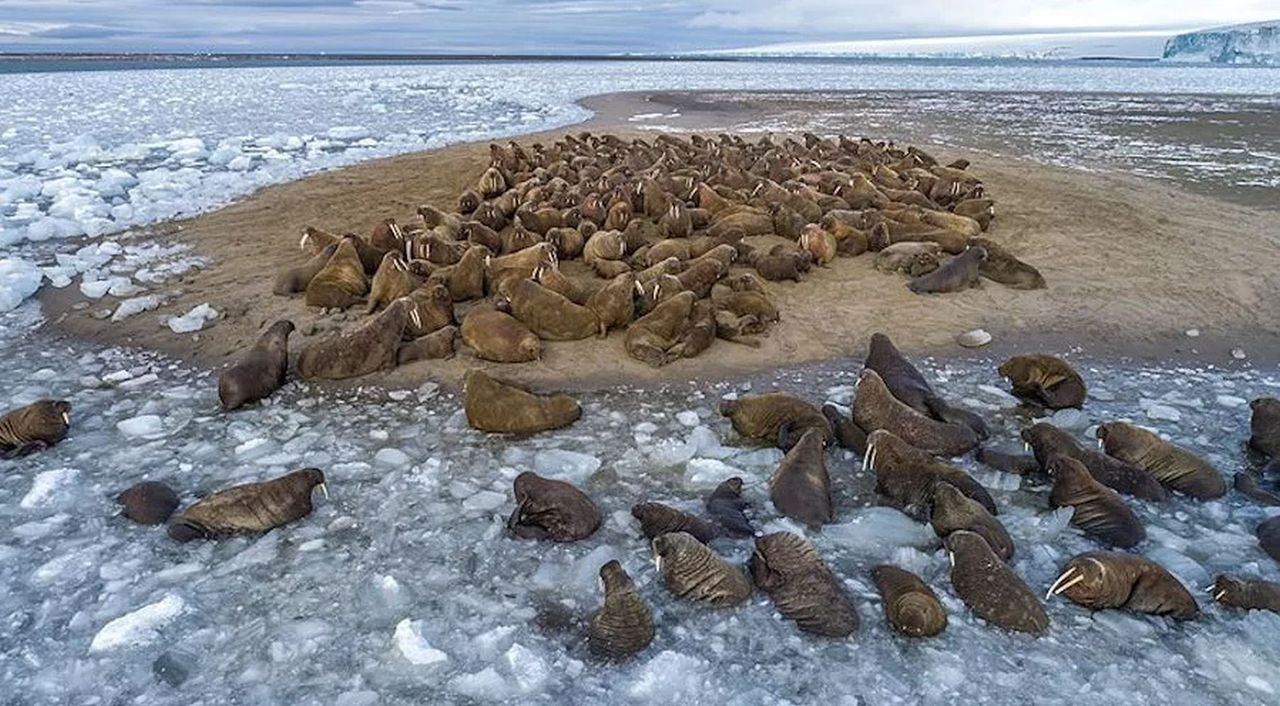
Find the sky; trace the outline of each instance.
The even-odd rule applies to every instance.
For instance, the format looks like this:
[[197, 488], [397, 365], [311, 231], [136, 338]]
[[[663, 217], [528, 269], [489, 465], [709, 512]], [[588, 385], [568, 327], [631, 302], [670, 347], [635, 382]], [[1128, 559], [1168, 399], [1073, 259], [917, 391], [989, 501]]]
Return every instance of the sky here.
[[0, 51], [142, 51], [419, 53], [670, 53], [781, 44], [1030, 33], [1169, 31], [1280, 18], [1279, 0], [881, 0], [522, 0], [0, 0]]

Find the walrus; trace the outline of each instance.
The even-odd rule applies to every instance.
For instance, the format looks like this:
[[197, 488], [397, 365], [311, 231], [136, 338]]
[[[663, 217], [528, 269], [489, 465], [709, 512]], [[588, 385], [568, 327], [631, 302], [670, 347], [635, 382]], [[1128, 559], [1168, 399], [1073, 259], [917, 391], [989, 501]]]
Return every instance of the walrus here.
[[503, 241], [498, 232], [484, 223], [477, 220], [463, 222], [459, 235], [473, 245], [483, 246], [491, 253], [496, 253], [501, 251]]
[[783, 617], [794, 622], [803, 631], [827, 637], [845, 637], [855, 632], [859, 625], [857, 612], [840, 581], [825, 564], [815, 548], [807, 539], [789, 532], [778, 532], [756, 538], [754, 552], [749, 560], [748, 567], [755, 584], [767, 593]]
[[343, 238], [337, 235], [307, 225], [303, 230], [299, 243], [299, 248], [303, 251], [315, 255], [320, 253], [330, 245], [337, 246]]
[[1022, 476], [1030, 475], [1040, 471], [1041, 467], [1033, 455], [1015, 454], [979, 446], [975, 451], [974, 457], [978, 462], [1005, 473]]
[[715, 317], [716, 309], [711, 301], [703, 299], [695, 302], [691, 309], [689, 318], [675, 345], [670, 348], [669, 355], [674, 358], [691, 358], [700, 354], [712, 345], [717, 335], [718, 328]]
[[1050, 621], [1042, 603], [1019, 576], [999, 558], [981, 535], [967, 530], [958, 530], [948, 535], [944, 543], [951, 558], [951, 581], [956, 593], [977, 616], [992, 624], [1007, 630], [1037, 634], [1047, 632]]
[[1235, 474], [1233, 485], [1237, 492], [1265, 506], [1280, 506], [1280, 495], [1261, 487], [1257, 479], [1250, 472], [1239, 472]]
[[397, 351], [397, 365], [403, 365], [422, 360], [435, 360], [454, 358], [459, 330], [457, 326], [447, 326], [431, 333], [402, 344]]
[[7, 412], [0, 419], [0, 458], [10, 459], [23, 457], [53, 446], [65, 438], [70, 424], [71, 405], [68, 401], [44, 399]]
[[681, 261], [689, 260], [692, 256], [690, 250], [691, 241], [687, 238], [672, 238], [659, 241], [651, 245], [645, 251], [642, 263], [644, 267], [650, 267], [671, 257]]
[[813, 255], [815, 264], [825, 266], [835, 259], [837, 252], [837, 242], [833, 235], [819, 225], [812, 223], [805, 225], [798, 241], [801, 249], [807, 251]]
[[926, 452], [943, 456], [957, 456], [969, 452], [978, 445], [979, 437], [970, 426], [943, 422], [921, 413], [896, 398], [885, 385], [881, 377], [873, 369], [864, 369], [860, 376], [852, 410], [853, 419], [858, 426], [868, 432], [883, 429], [891, 432], [907, 443]]
[[642, 532], [646, 538], [652, 539], [664, 534], [675, 532], [684, 532], [690, 534], [700, 542], [707, 543], [721, 535], [719, 528], [693, 515], [661, 503], [647, 502], [633, 505], [631, 513], [640, 523]]
[[1047, 471], [1054, 481], [1049, 500], [1050, 507], [1072, 507], [1074, 511], [1071, 520], [1071, 525], [1078, 528], [1087, 536], [1101, 543], [1121, 548], [1132, 548], [1146, 539], [1145, 529], [1138, 517], [1115, 491], [1094, 479], [1083, 464], [1076, 460], [1065, 456], [1057, 456], [1050, 460]]
[[985, 237], [975, 237], [969, 242], [986, 250], [987, 256], [980, 264], [979, 271], [981, 276], [1014, 289], [1025, 290], [1041, 289], [1046, 287], [1045, 279], [1037, 269], [1013, 256], [1004, 247]]
[[510, 314], [527, 326], [541, 339], [553, 341], [569, 341], [585, 339], [597, 334], [601, 324], [595, 313], [591, 309], [576, 304], [559, 294], [540, 285], [531, 279], [506, 280], [502, 288], [501, 293], [510, 306]]
[[949, 259], [932, 272], [915, 278], [906, 284], [909, 289], [916, 294], [935, 293], [948, 293], [962, 291], [978, 285], [981, 263], [987, 259], [986, 249], [972, 245], [962, 253]]
[[481, 359], [504, 363], [514, 363], [527, 362], [539, 359], [542, 351], [541, 341], [528, 327], [510, 315], [481, 304], [472, 308], [463, 319], [461, 329], [462, 340]]
[[465, 215], [471, 214], [480, 206], [482, 199], [479, 193], [471, 189], [467, 189], [459, 196], [458, 203], [458, 213]]
[[588, 496], [570, 483], [542, 477], [531, 471], [521, 472], [514, 480], [513, 489], [516, 505], [507, 522], [507, 527], [513, 536], [526, 539], [548, 540], [555, 542], [571, 542], [587, 538], [597, 530], [603, 520], [598, 508]]
[[948, 482], [940, 481], [934, 484], [930, 506], [929, 521], [939, 538], [945, 539], [951, 533], [960, 530], [968, 530], [979, 534], [1002, 560], [1007, 562], [1014, 556], [1015, 547], [1012, 539], [1001, 522], [996, 518], [979, 502], [968, 497]]
[[1260, 548], [1273, 559], [1280, 563], [1280, 516], [1276, 516], [1260, 523], [1255, 530], [1255, 534], [1259, 541]]
[[947, 614], [933, 590], [918, 577], [910, 572], [892, 565], [879, 565], [872, 570], [873, 581], [881, 595], [887, 620], [896, 630], [909, 637], [931, 637], [944, 631], [947, 625]]
[[327, 264], [330, 258], [336, 251], [338, 247], [337, 242], [326, 246], [318, 253], [314, 255], [303, 264], [288, 269], [278, 274], [273, 285], [273, 293], [277, 295], [288, 295], [303, 292], [314, 278]]
[[926, 224], [905, 224], [895, 220], [885, 220], [868, 230], [868, 249], [877, 252], [900, 243], [925, 242], [936, 244], [942, 252], [953, 255], [963, 254], [970, 245], [969, 236], [951, 229], [941, 228]]
[[1209, 591], [1218, 603], [1231, 607], [1252, 610], [1268, 610], [1280, 614], [1280, 583], [1256, 579], [1251, 579], [1226, 575], [1218, 575]]
[[175, 492], [166, 484], [156, 481], [144, 481], [131, 486], [116, 497], [116, 502], [122, 506], [121, 514], [134, 522], [144, 525], [163, 525], [172, 515], [179, 505], [179, 499]]
[[729, 418], [735, 431], [747, 438], [767, 441], [777, 445], [785, 434], [801, 434], [812, 427], [821, 433], [824, 444], [834, 439], [834, 431], [830, 423], [820, 410], [802, 399], [787, 393], [768, 393], [759, 395], [750, 395], [720, 402], [719, 414]]
[[439, 282], [445, 286], [454, 302], [459, 302], [482, 298], [485, 293], [486, 271], [486, 262], [490, 256], [489, 249], [481, 245], [471, 245], [456, 264], [439, 269], [432, 273], [431, 280]]
[[709, 295], [712, 287], [725, 273], [727, 269], [721, 262], [715, 259], [700, 259], [690, 263], [688, 267], [681, 272], [675, 275], [681, 285], [682, 289], [694, 292], [699, 299]]
[[385, 251], [403, 252], [406, 240], [406, 235], [394, 218], [388, 218], [377, 223], [371, 231], [368, 240], [369, 244], [373, 247]]
[[670, 352], [680, 341], [680, 337], [688, 326], [696, 297], [692, 292], [681, 292], [656, 304], [651, 311], [633, 322], [626, 330], [623, 346], [630, 357], [654, 367], [660, 367], [678, 358]]
[[833, 428], [835, 440], [840, 447], [860, 454], [866, 453], [867, 435], [851, 418], [844, 417], [834, 405], [824, 404], [821, 411]]
[[438, 283], [427, 283], [412, 292], [409, 297], [418, 318], [411, 317], [405, 331], [405, 338], [416, 339], [455, 324], [453, 301], [446, 287]]
[[601, 567], [599, 574], [604, 593], [603, 605], [590, 619], [588, 634], [588, 646], [592, 654], [601, 659], [620, 661], [644, 650], [652, 641], [656, 633], [651, 610], [636, 588], [634, 583], [617, 560], [611, 560]]
[[824, 438], [820, 429], [808, 428], [793, 447], [785, 455], [770, 480], [770, 497], [779, 512], [792, 519], [809, 526], [818, 526], [835, 521], [830, 479], [826, 467]]
[[691, 534], [684, 532], [671, 532], [654, 538], [651, 545], [655, 564], [668, 591], [677, 598], [702, 602], [719, 607], [738, 605], [748, 600], [752, 592], [752, 585], [744, 573], [728, 563]]
[[913, 277], [921, 276], [934, 271], [939, 267], [943, 259], [941, 247], [936, 243], [929, 241], [922, 242], [902, 242], [893, 244], [879, 251], [874, 258], [873, 265], [877, 270], [893, 273], [900, 272]]
[[555, 268], [559, 263], [553, 247], [544, 242], [514, 253], [486, 259], [486, 285], [489, 292], [493, 294], [499, 293], [506, 282], [510, 281], [535, 277], [540, 268]]
[[595, 314], [599, 326], [598, 335], [603, 339], [610, 328], [624, 328], [633, 321], [635, 314], [635, 293], [638, 281], [633, 273], [627, 272], [619, 275], [589, 297], [585, 306]]
[[946, 423], [962, 425], [971, 428], [979, 440], [988, 439], [989, 433], [986, 423], [978, 415], [951, 405], [936, 393], [918, 369], [898, 350], [889, 337], [881, 333], [873, 333], [869, 342], [867, 355], [864, 360], [864, 367], [876, 372], [893, 397], [920, 413]]
[[1147, 614], [1168, 616], [1178, 620], [1190, 620], [1199, 616], [1199, 609], [1193, 597], [1175, 577], [1157, 563], [1137, 555], [1115, 552], [1093, 551], [1077, 555], [1068, 561], [1046, 594], [1046, 598], [1056, 595], [1064, 595], [1073, 602], [1092, 610], [1123, 609]]
[[570, 260], [578, 257], [583, 251], [586, 239], [581, 231], [577, 228], [560, 227], [550, 229], [546, 235], [546, 242], [555, 247], [559, 260]]
[[185, 543], [194, 539], [218, 539], [241, 535], [264, 533], [309, 515], [313, 509], [311, 497], [313, 489], [318, 488], [327, 496], [324, 473], [315, 467], [294, 471], [276, 479], [239, 485], [215, 493], [190, 506], [174, 518], [168, 528], [168, 534], [176, 541]]
[[760, 340], [752, 333], [761, 331], [765, 326], [755, 315], [738, 315], [726, 309], [714, 309], [715, 334], [718, 338], [750, 347], [757, 348], [761, 345]]
[[418, 278], [411, 273], [401, 254], [393, 251], [385, 255], [371, 282], [366, 307], [366, 313], [375, 313], [400, 297], [407, 296], [420, 286]]
[[[723, 284], [717, 284], [712, 288], [711, 297], [716, 308], [728, 310], [739, 316], [752, 316], [762, 325], [777, 322], [780, 318], [780, 313], [776, 306], [764, 292], [753, 290], [735, 291]], [[762, 333], [763, 329], [759, 331], [748, 331], [748, 333]]]
[[1251, 435], [1249, 443], [1250, 447], [1270, 458], [1280, 457], [1280, 400], [1273, 398], [1258, 398], [1250, 402], [1251, 414]]
[[1094, 479], [1116, 491], [1146, 500], [1161, 501], [1167, 499], [1167, 492], [1154, 476], [1142, 469], [1083, 446], [1069, 433], [1046, 422], [1040, 422], [1023, 430], [1021, 435], [1025, 442], [1030, 445], [1041, 468], [1047, 471], [1049, 463], [1054, 457], [1059, 455], [1074, 459], [1084, 465]]
[[1227, 492], [1226, 483], [1220, 472], [1208, 462], [1185, 448], [1164, 440], [1151, 431], [1123, 422], [1109, 422], [1099, 425], [1096, 435], [1108, 455], [1146, 470], [1167, 488], [1201, 500], [1219, 498]]
[[742, 497], [743, 480], [736, 475], [720, 483], [703, 501], [707, 511], [727, 536], [738, 538], [753, 536], [755, 531], [745, 511], [750, 509], [750, 503]]
[[863, 461], [864, 469], [872, 471], [877, 475], [876, 491], [910, 514], [916, 514], [928, 507], [936, 484], [941, 481], [949, 483], [970, 498], [977, 501], [992, 515], [999, 514], [994, 501], [983, 486], [962, 470], [938, 460], [926, 452], [914, 447], [887, 430], [877, 430], [867, 436], [867, 447]]
[[998, 367], [999, 374], [1010, 381], [1015, 396], [1037, 402], [1050, 409], [1079, 408], [1083, 406], [1087, 395], [1087, 389], [1083, 379], [1068, 362], [1054, 356], [1042, 354], [1012, 356]]
[[471, 427], [483, 432], [525, 434], [565, 427], [574, 422], [581, 416], [581, 407], [575, 400], [563, 394], [545, 395], [536, 394], [508, 382], [498, 380], [479, 370], [469, 370], [464, 379], [465, 414]]
[[223, 411], [230, 411], [268, 397], [286, 383], [288, 367], [288, 337], [296, 329], [292, 321], [282, 320], [274, 323], [260, 336], [252, 347], [229, 367], [220, 373], [218, 381], [218, 394]]
[[476, 190], [484, 199], [492, 198], [501, 194], [507, 190], [508, 185], [501, 172], [495, 167], [489, 167], [481, 176], [477, 184]]
[[311, 280], [306, 287], [304, 299], [307, 306], [344, 309], [353, 305], [369, 292], [369, 283], [352, 237], [345, 237], [340, 243], [325, 265]]
[[751, 261], [752, 265], [763, 279], [770, 281], [792, 280], [796, 282], [800, 281], [804, 263], [799, 255], [788, 253], [783, 254], [758, 254]]
[[305, 380], [318, 379], [336, 380], [362, 376], [381, 370], [389, 370], [395, 367], [401, 340], [409, 323], [420, 325], [420, 318], [411, 298], [404, 297], [395, 301], [380, 314], [362, 323], [348, 333], [338, 333], [311, 344], [299, 356], [296, 366], [299, 377]]
[[621, 232], [617, 230], [602, 230], [597, 232], [588, 239], [583, 249], [582, 256], [585, 263], [603, 277], [611, 278], [631, 269], [627, 263], [622, 261], [626, 254], [627, 249], [625, 240]]

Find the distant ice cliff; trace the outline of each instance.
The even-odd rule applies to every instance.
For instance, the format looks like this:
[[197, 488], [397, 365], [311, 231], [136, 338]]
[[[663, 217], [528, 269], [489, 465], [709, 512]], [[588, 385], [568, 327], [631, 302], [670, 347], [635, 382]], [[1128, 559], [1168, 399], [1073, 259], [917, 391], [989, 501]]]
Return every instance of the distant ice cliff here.
[[1210, 29], [1178, 35], [1168, 40], [1163, 54], [1164, 60], [1259, 66], [1280, 66], [1280, 20]]

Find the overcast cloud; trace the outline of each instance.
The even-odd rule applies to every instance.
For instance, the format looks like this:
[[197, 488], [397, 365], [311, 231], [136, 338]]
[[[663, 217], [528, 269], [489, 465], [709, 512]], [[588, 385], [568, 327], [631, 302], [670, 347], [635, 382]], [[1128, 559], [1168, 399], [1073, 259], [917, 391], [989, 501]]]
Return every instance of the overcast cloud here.
[[0, 50], [432, 53], [592, 53], [692, 51], [780, 43], [1029, 32], [1097, 30], [1183, 29], [1278, 18], [1277, 0], [1019, 0], [765, 0], [692, 0], [688, 2], [625, 0], [0, 0]]

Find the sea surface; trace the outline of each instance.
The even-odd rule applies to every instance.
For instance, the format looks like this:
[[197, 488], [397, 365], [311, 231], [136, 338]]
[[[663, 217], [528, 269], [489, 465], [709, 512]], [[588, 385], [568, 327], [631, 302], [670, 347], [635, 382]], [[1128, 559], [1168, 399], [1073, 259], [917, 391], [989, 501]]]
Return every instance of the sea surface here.
[[[865, 62], [496, 62], [71, 71], [8, 74], [0, 83], [0, 307], [0, 370], [11, 407], [46, 396], [71, 400], [74, 429], [66, 441], [44, 454], [0, 464], [0, 704], [47, 704], [706, 703], [1266, 704], [1280, 698], [1280, 615], [1219, 610], [1200, 591], [1222, 570], [1280, 580], [1280, 567], [1259, 550], [1252, 530], [1271, 510], [1234, 495], [1210, 502], [1131, 503], [1150, 533], [1138, 551], [1166, 566], [1201, 599], [1204, 617], [1188, 624], [1115, 612], [1088, 613], [1057, 598], [1047, 604], [1054, 627], [1041, 639], [1006, 634], [975, 619], [950, 588], [947, 557], [929, 527], [875, 504], [873, 477], [848, 453], [828, 454], [838, 500], [837, 524], [812, 532], [781, 520], [768, 502], [767, 482], [780, 454], [741, 440], [715, 411], [720, 398], [784, 388], [812, 400], [849, 404], [859, 362], [847, 360], [722, 383], [682, 383], [644, 392], [624, 387], [583, 395], [584, 419], [565, 430], [512, 440], [467, 429], [458, 398], [430, 383], [414, 389], [342, 391], [292, 382], [269, 404], [228, 415], [217, 412], [213, 373], [151, 353], [58, 338], [36, 329], [43, 317], [30, 295], [38, 286], [72, 286], [126, 314], [191, 333], [154, 310], [182, 272], [207, 265], [184, 248], [132, 237], [155, 222], [220, 206], [263, 185], [378, 156], [571, 124], [587, 117], [577, 98], [618, 90], [822, 91], [877, 105], [910, 91], [903, 110], [915, 116], [957, 116], [945, 139], [974, 147], [1007, 133], [1010, 151], [1049, 161], [1078, 157], [1091, 168], [1149, 169], [1181, 185], [1213, 172], [1160, 166], [1176, 129], [1154, 125], [1128, 141], [1106, 116], [1189, 115], [1195, 145], [1217, 145], [1222, 137], [1204, 126], [1206, 106], [1249, 113], [1252, 126], [1276, 97], [1280, 71], [1141, 64], [869, 61]], [[759, 594], [739, 609], [713, 610], [675, 601], [660, 584], [629, 508], [640, 501], [664, 501], [698, 512], [702, 495], [730, 474], [744, 477], [759, 527], [806, 533], [854, 597], [863, 625], [857, 637], [832, 641], [802, 636]], [[1132, 418], [1203, 454], [1228, 477], [1247, 468], [1248, 399], [1280, 390], [1278, 370], [1248, 365], [1180, 367], [1072, 357], [1091, 385], [1086, 410], [1052, 416], [1087, 444], [1097, 422]], [[160, 529], [132, 526], [115, 517], [114, 494], [141, 479], [164, 480], [187, 502], [232, 484], [265, 479], [305, 465], [324, 468], [332, 494], [309, 518], [258, 538], [176, 546]], [[1069, 556], [1098, 547], [1068, 526], [1068, 514], [1049, 510], [1044, 480], [1011, 476], [959, 461], [992, 491], [1018, 550], [1012, 568], [1042, 593]], [[503, 531], [514, 476], [525, 469], [572, 481], [587, 489], [605, 513], [604, 527], [584, 542], [552, 546], [509, 539]], [[653, 607], [659, 632], [653, 646], [630, 663], [604, 666], [589, 659], [580, 638], [599, 601], [595, 572], [612, 557], [621, 560]], [[1044, 415], [1009, 398], [991, 360], [979, 353], [920, 363], [928, 378], [949, 398], [989, 419], [995, 447], [1017, 450], [1019, 429]], [[887, 560], [917, 571], [938, 591], [952, 622], [940, 639], [914, 642], [891, 635], [867, 571]], [[729, 541], [715, 547], [736, 564], [747, 559], [749, 544]], [[984, 115], [983, 97], [998, 94], [997, 107], [1025, 118]], [[896, 118], [886, 112], [868, 132], [892, 133]], [[820, 113], [789, 124], [821, 130]], [[1249, 127], [1244, 144], [1275, 139]]]

